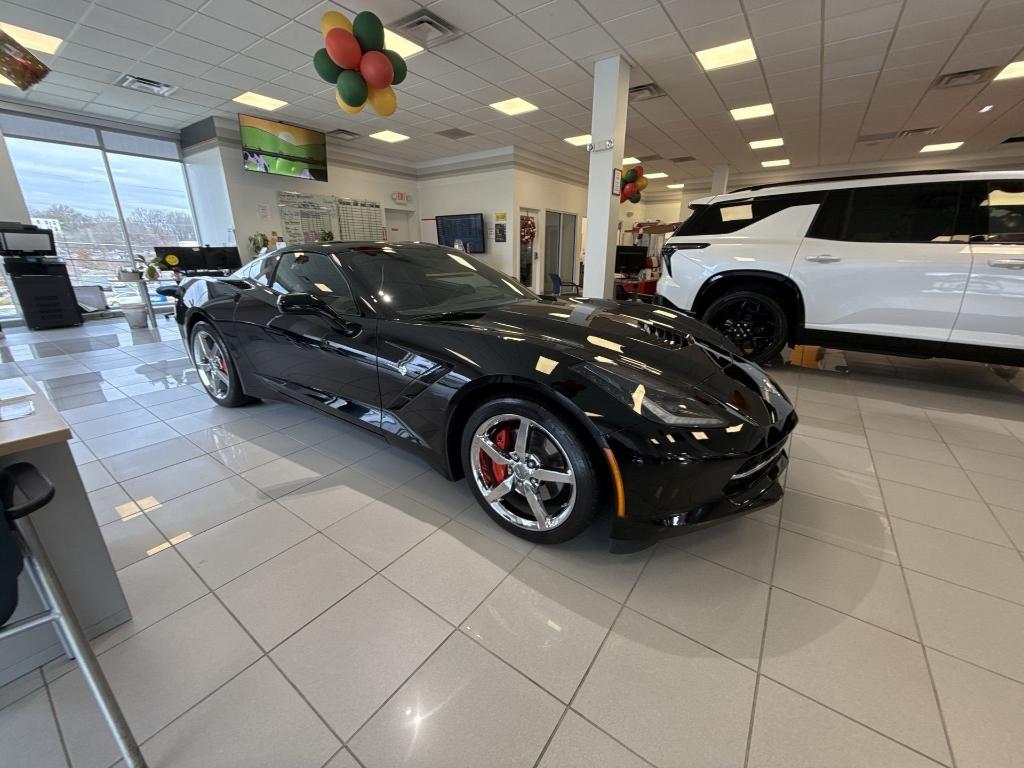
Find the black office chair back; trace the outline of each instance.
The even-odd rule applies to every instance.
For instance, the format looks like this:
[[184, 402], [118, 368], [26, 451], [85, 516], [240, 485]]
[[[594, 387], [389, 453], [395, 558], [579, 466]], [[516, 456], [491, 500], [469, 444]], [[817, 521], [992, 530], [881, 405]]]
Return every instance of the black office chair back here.
[[[18, 579], [23, 567], [23, 558], [13, 531], [13, 521], [26, 515], [44, 506], [54, 497], [55, 487], [33, 465], [23, 462], [9, 466], [0, 472], [0, 627], [6, 624], [18, 605]], [[25, 499], [20, 503], [15, 502], [16, 495]]]
[[553, 287], [553, 293], [560, 295], [562, 291], [562, 280], [560, 276], [556, 273], [549, 273], [549, 278], [551, 279]]

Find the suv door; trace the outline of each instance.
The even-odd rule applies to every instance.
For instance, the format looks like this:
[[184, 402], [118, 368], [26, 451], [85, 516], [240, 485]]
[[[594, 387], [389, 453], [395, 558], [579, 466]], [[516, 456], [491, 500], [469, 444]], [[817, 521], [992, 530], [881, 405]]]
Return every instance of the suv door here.
[[964, 243], [953, 242], [961, 185], [957, 181], [860, 187], [830, 191], [799, 249], [791, 274], [803, 295], [806, 329], [918, 340], [935, 343], [935, 349], [949, 339], [965, 292], [970, 266], [970, 252]]
[[950, 340], [955, 343], [1024, 350], [1024, 230], [1024, 180], [993, 181], [972, 183], [965, 197], [966, 219], [970, 227], [970, 247], [973, 261], [966, 294]]

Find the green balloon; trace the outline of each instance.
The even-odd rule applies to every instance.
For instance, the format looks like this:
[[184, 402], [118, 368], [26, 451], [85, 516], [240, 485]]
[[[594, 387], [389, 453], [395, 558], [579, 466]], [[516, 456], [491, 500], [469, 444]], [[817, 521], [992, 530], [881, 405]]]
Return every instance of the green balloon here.
[[637, 175], [635, 169], [630, 169], [622, 175], [622, 181], [624, 184], [628, 183], [632, 183], [636, 181]]
[[366, 100], [368, 92], [366, 83], [362, 76], [356, 70], [346, 70], [341, 73], [337, 80], [337, 90], [342, 101], [352, 107], [360, 107]]
[[640, 202], [641, 198], [641, 193], [637, 192], [629, 198], [630, 202], [635, 204]]
[[400, 84], [406, 78], [408, 71], [406, 63], [402, 57], [397, 52], [390, 50], [384, 50], [383, 52], [390, 60], [393, 68], [394, 74], [392, 85]]
[[314, 55], [313, 59], [314, 69], [321, 78], [327, 82], [331, 83], [335, 83], [343, 70], [334, 63], [330, 58], [325, 48], [320, 48]]
[[369, 11], [363, 11], [356, 15], [353, 21], [352, 31], [358, 42], [364, 54], [370, 51], [382, 51], [384, 46], [384, 31], [382, 23], [377, 15]]

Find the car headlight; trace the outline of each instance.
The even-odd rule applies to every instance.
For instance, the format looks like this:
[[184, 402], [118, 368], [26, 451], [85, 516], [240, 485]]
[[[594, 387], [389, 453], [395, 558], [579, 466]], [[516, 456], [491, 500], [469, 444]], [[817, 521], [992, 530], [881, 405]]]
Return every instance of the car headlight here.
[[666, 389], [664, 383], [637, 371], [613, 371], [586, 362], [575, 369], [596, 385], [636, 412], [652, 420], [669, 426], [713, 428], [730, 426], [730, 421], [716, 411], [711, 403], [696, 393], [686, 394]]

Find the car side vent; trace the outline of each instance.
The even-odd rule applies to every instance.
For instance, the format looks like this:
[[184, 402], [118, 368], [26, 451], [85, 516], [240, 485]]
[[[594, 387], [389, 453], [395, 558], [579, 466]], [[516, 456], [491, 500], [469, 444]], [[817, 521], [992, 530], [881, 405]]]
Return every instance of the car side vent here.
[[638, 326], [640, 331], [652, 337], [658, 341], [663, 345], [672, 348], [680, 348], [686, 346], [692, 341], [692, 337], [685, 335], [663, 326], [643, 321], [639, 321]]

